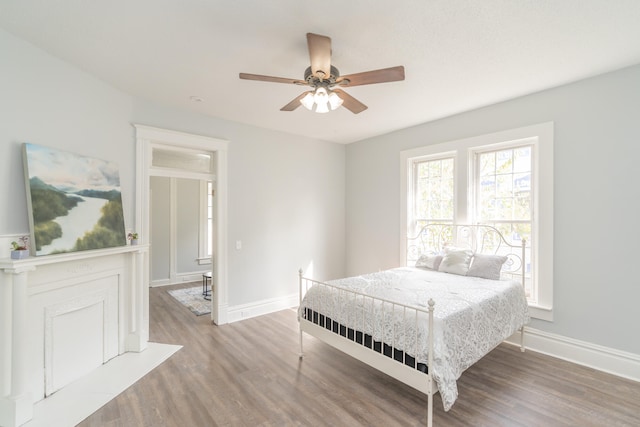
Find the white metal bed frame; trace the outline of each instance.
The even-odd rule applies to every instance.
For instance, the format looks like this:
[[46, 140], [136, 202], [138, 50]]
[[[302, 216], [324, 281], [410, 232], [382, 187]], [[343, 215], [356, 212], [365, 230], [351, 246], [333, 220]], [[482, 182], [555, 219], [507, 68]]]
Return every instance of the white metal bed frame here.
[[[520, 245], [515, 245], [507, 241], [497, 228], [487, 225], [428, 224], [424, 226], [416, 236], [408, 239], [407, 257], [408, 263], [417, 260], [421, 254], [425, 254], [431, 251], [440, 252], [445, 246], [466, 247], [477, 253], [505, 254], [509, 258], [503, 269], [507, 274], [520, 277], [524, 286], [526, 278], [526, 242], [523, 238]], [[428, 400], [427, 417], [427, 427], [433, 427], [433, 396], [438, 390], [430, 372], [425, 373], [416, 369], [418, 363], [416, 358], [416, 367], [407, 366], [406, 362], [407, 353], [403, 351], [402, 362], [373, 349], [373, 341], [371, 347], [364, 346], [364, 333], [361, 343], [334, 332], [326, 327], [327, 317], [322, 320], [319, 312], [318, 324], [299, 315], [300, 358], [303, 358], [303, 331], [347, 354], [381, 371], [427, 395]], [[428, 316], [428, 354], [427, 367], [433, 366], [433, 330], [435, 302], [430, 298], [428, 302], [428, 309], [423, 309], [341, 288], [305, 277], [301, 268], [299, 274], [299, 289], [300, 307], [307, 290], [314, 286], [322, 286], [333, 289], [351, 298], [362, 298], [363, 311], [362, 316], [364, 322], [364, 302], [370, 300], [372, 305], [377, 303], [391, 307], [391, 313], [401, 310], [405, 319], [415, 319], [417, 332], [420, 314]], [[524, 326], [520, 330], [520, 349], [524, 352]], [[389, 344], [394, 348], [395, 330], [391, 343], [381, 343]]]

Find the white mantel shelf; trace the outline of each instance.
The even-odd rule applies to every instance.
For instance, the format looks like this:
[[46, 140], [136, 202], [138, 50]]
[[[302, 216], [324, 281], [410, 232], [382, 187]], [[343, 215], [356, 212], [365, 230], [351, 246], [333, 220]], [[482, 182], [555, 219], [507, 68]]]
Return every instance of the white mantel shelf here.
[[27, 269], [43, 265], [56, 264], [69, 261], [76, 261], [118, 254], [131, 253], [139, 252], [139, 253], [148, 251], [148, 245], [144, 244], [133, 245], [102, 249], [81, 251], [39, 256], [32, 256], [22, 259], [0, 258], [0, 270]]
[[0, 427], [18, 427], [33, 418], [33, 404], [122, 353], [143, 351], [148, 345], [148, 244], [136, 245], [31, 257], [20, 259], [0, 258]]

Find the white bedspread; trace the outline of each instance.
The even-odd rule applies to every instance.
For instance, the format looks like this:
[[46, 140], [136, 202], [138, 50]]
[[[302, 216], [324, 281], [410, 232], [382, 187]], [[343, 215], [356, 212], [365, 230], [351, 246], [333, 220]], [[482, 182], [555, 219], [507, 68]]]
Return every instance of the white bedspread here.
[[445, 411], [449, 410], [458, 396], [456, 381], [464, 371], [505, 339], [514, 333], [529, 320], [526, 299], [522, 286], [514, 281], [497, 281], [406, 267], [327, 282], [339, 289], [333, 289], [326, 286], [314, 285], [306, 294], [300, 310], [307, 307], [325, 315], [347, 327], [372, 335], [375, 341], [380, 341], [417, 358], [418, 362], [427, 364], [427, 352], [428, 318], [426, 313], [419, 313], [417, 323], [415, 313], [405, 314], [397, 305], [393, 317], [390, 303], [381, 303], [370, 298], [356, 297], [340, 290], [344, 289], [426, 310], [428, 301], [431, 297], [435, 302], [434, 321], [434, 366], [428, 368], [441, 394]]

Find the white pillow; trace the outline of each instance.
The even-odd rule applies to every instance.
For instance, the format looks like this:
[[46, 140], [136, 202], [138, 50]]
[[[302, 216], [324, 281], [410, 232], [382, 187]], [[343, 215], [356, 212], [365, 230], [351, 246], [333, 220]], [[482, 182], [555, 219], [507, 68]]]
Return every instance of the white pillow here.
[[442, 260], [442, 255], [422, 255], [416, 262], [415, 266], [419, 268], [423, 268], [437, 271]]
[[507, 256], [495, 255], [476, 254], [474, 255], [472, 264], [467, 273], [467, 276], [471, 276], [495, 280], [499, 280], [501, 275], [501, 271], [503, 264], [507, 261]]
[[473, 251], [466, 249], [468, 250], [455, 250], [447, 252], [444, 256], [438, 269], [439, 271], [449, 273], [461, 275], [466, 275], [473, 255]]

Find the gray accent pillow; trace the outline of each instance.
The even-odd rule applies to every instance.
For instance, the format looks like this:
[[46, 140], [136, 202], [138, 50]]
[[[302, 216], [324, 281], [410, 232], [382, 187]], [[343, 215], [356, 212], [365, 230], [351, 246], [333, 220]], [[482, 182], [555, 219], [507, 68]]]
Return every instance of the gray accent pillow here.
[[470, 265], [473, 254], [472, 250], [454, 250], [446, 253], [443, 258], [437, 271], [460, 275], [466, 275]]
[[467, 273], [467, 276], [471, 276], [495, 280], [499, 280], [501, 275], [501, 271], [503, 264], [507, 261], [507, 256], [494, 255], [477, 254], [473, 256], [473, 261]]

